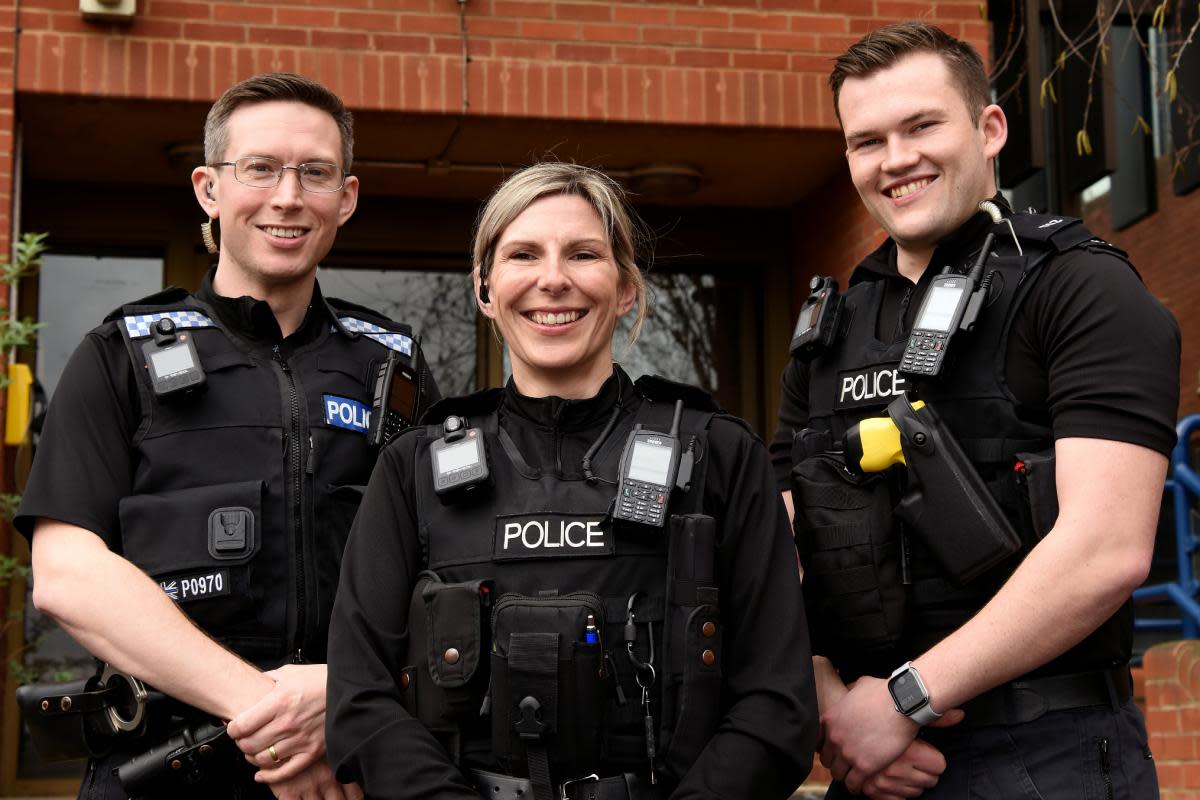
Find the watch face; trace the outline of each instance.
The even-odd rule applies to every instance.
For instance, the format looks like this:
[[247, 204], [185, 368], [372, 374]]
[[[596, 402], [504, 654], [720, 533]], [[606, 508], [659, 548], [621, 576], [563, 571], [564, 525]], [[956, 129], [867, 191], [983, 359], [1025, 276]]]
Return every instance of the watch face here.
[[889, 683], [889, 688], [898, 710], [903, 714], [910, 715], [928, 702], [926, 691], [916, 675], [911, 670], [902, 673], [891, 679]]

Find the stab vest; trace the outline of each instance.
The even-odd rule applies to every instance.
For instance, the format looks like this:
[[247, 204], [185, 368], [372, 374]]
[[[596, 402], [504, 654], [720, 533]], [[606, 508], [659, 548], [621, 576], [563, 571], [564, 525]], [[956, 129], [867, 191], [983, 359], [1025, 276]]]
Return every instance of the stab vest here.
[[[365, 442], [375, 374], [391, 349], [412, 362], [416, 347], [409, 330], [356, 306], [328, 299], [331, 324], [285, 359], [224, 329], [211, 306], [181, 290], [171, 289], [115, 311], [105, 320], [120, 326], [133, 363], [142, 417], [131, 446], [135, 449], [133, 491], [119, 503], [122, 555], [157, 580], [165, 593], [206, 632], [248, 660], [268, 669], [288, 660], [324, 662], [328, 627], [344, 543], [377, 454]], [[207, 379], [202, 391], [159, 399], [153, 392], [142, 349], [154, 320], [171, 316], [180, 335], [191, 335]]]
[[[908, 336], [882, 343], [875, 335], [885, 284], [857, 272], [844, 296], [846, 327], [838, 342], [810, 363], [810, 428], [828, 433], [836, 448], [846, 430], [863, 418], [884, 415], [887, 404], [905, 392], [928, 403], [946, 424], [1024, 541], [1023, 550], [962, 587], [947, 579], [915, 535], [900, 535], [902, 525], [890, 512], [903, 490], [903, 475], [894, 469], [884, 477], [891, 486], [871, 492], [877, 517], [893, 529], [873, 538], [880, 551], [907, 562], [910, 582], [891, 596], [903, 606], [890, 647], [879, 648], [848, 672], [887, 674], [893, 667], [924, 652], [972, 617], [994, 594], [1054, 521], [1056, 505], [1044, 524], [1035, 525], [1024, 474], [1024, 455], [1047, 453], [1049, 496], [1053, 501], [1053, 434], [1045, 415], [1020, 406], [1005, 382], [1005, 356], [1013, 319], [1053, 256], [1078, 247], [1125, 256], [1124, 252], [1094, 237], [1078, 219], [1019, 213], [1010, 218], [1024, 253], [1019, 255], [1008, 230], [998, 229], [994, 253], [985, 263], [985, 274], [994, 272], [988, 297], [974, 331], [955, 333], [948, 362], [937, 379], [903, 375], [897, 370]], [[1038, 670], [1040, 675], [1102, 667], [1113, 660], [1106, 655], [1128, 649], [1128, 606], [1079, 645]], [[842, 635], [820, 621], [820, 598], [810, 608], [814, 637]], [[854, 629], [858, 621], [850, 621], [843, 632], [868, 638], [875, 633]], [[962, 255], [963, 263], [950, 265], [964, 273], [977, 253]], [[835, 583], [846, 576], [829, 576]]]
[[[695, 609], [685, 628], [692, 640], [701, 639], [703, 622], [717, 619], [716, 588], [672, 585], [667, 574], [673, 527], [702, 513], [708, 424], [718, 409], [704, 392], [660, 379], [641, 378], [635, 386], [642, 400], [622, 413], [590, 462], [596, 481], [561, 479], [549, 468], [530, 467], [498, 420], [501, 389], [439, 403], [425, 418], [441, 420], [455, 413], [482, 430], [494, 486], [478, 501], [443, 505], [434, 492], [429, 444], [443, 435], [440, 423], [420, 430], [414, 478], [419, 530], [433, 589], [419, 587], [413, 598], [410, 629], [429, 628], [413, 635], [402, 681], [405, 707], [435, 733], [451, 732], [466, 766], [526, 774], [521, 746], [507, 744], [519, 713], [515, 705], [529, 690], [515, 688], [522, 678], [515, 638], [509, 651], [508, 628], [536, 637], [557, 636], [568, 678], [550, 676], [539, 717], [549, 730], [551, 749], [569, 739], [550, 759], [557, 783], [595, 771], [602, 775], [648, 770], [641, 692], [623, 642], [630, 611], [634, 611], [635, 655], [644, 662], [654, 653], [653, 707], [660, 723], [658, 764], [678, 779], [698, 753], [694, 740], [707, 742], [719, 718], [719, 635], [704, 641], [716, 653], [716, 664], [701, 666], [699, 644], [693, 664], [709, 694], [685, 700], [681, 686], [695, 677], [673, 673], [670, 663], [680, 649], [664, 645], [664, 625], [671, 628], [672, 607]], [[692, 442], [696, 458], [689, 492], [676, 489], [669, 499], [667, 523], [659, 529], [610, 519], [623, 449], [636, 423], [656, 432], [669, 430], [675, 398], [685, 401], [679, 436], [684, 449]], [[595, 618], [598, 648], [584, 644], [586, 616]], [[542, 620], [555, 616], [571, 620], [566, 628], [550, 632]], [[477, 590], [491, 595], [481, 611]], [[465, 586], [462, 603], [452, 599]]]

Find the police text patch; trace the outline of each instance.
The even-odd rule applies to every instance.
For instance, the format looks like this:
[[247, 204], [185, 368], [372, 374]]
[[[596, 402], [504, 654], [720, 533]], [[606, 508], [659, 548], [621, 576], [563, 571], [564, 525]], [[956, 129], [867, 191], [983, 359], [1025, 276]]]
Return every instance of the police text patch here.
[[611, 555], [614, 551], [611, 527], [602, 515], [548, 513], [503, 516], [496, 519], [494, 536], [493, 557], [495, 561], [536, 558], [571, 558]]
[[178, 602], [185, 602], [227, 595], [231, 593], [230, 578], [227, 570], [215, 570], [210, 572], [160, 578], [158, 582], [169, 598]]
[[897, 365], [889, 363], [858, 370], [846, 371], [839, 374], [834, 405], [837, 410], [874, 407], [884, 407], [910, 387], [904, 376], [899, 373]]
[[323, 395], [324, 417], [326, 423], [341, 428], [360, 432], [364, 434], [368, 432], [370, 417], [370, 407], [353, 399], [328, 394]]

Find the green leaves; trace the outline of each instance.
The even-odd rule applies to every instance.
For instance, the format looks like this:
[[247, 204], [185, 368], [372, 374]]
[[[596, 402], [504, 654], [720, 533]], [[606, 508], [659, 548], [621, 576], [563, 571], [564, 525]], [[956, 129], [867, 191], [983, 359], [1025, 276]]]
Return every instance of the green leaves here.
[[41, 262], [41, 257], [48, 248], [46, 241], [49, 233], [23, 233], [15, 245], [15, 258], [13, 262], [0, 263], [0, 283], [7, 285], [13, 285], [23, 278], [34, 276]]

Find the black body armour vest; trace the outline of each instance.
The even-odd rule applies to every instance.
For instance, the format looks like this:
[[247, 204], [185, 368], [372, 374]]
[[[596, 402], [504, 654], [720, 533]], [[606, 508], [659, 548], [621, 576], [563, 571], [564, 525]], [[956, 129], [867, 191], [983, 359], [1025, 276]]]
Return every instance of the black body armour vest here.
[[[844, 296], [849, 323], [842, 338], [810, 365], [810, 429], [830, 435], [798, 435], [793, 461], [811, 459], [793, 471], [793, 492], [797, 493], [798, 542], [805, 567], [806, 602], [816, 651], [831, 656], [848, 679], [864, 673], [885, 677], [894, 667], [923, 653], [973, 616], [992, 597], [1030, 549], [1048, 532], [1058, 514], [1053, 468], [1053, 437], [1048, 418], [1018, 404], [1004, 380], [1007, 342], [1014, 317], [1050, 257], [1075, 247], [1093, 248], [1126, 257], [1123, 252], [1095, 238], [1078, 219], [1020, 213], [1010, 218], [1025, 254], [1019, 255], [1008, 232], [996, 233], [996, 253], [985, 264], [985, 273], [994, 272], [989, 298], [972, 333], [957, 332], [951, 359], [937, 380], [903, 375], [897, 369], [908, 338], [883, 343], [874, 336], [885, 289], [882, 280], [854, 280]], [[841, 454], [818, 453], [799, 444], [802, 439], [839, 448], [844, 431], [864, 418], [886, 415], [886, 406], [904, 392], [929, 404], [948, 427], [1024, 542], [1021, 551], [962, 587], [945, 576], [922, 543], [891, 513], [904, 490], [902, 467], [856, 481], [834, 469], [814, 469], [814, 463], [840, 461]], [[1102, 668], [1129, 657], [1131, 609], [1128, 605], [1076, 647], [1036, 671], [1038, 675]], [[965, 271], [976, 254], [953, 266]], [[809, 476], [797, 483], [797, 471]], [[820, 485], [824, 473], [832, 485]]]
[[[122, 555], [148, 573], [203, 630], [251, 662], [268, 669], [289, 660], [325, 662], [328, 621], [338, 580], [342, 550], [376, 455], [366, 440], [375, 371], [391, 349], [412, 360], [416, 345], [407, 329], [366, 313], [364, 309], [327, 300], [338, 321], [285, 359], [253, 352], [250, 345], [223, 329], [212, 307], [181, 290], [169, 290], [109, 315], [122, 328], [135, 369], [142, 417], [132, 445], [136, 452], [133, 492], [119, 504]], [[200, 392], [158, 400], [152, 389], [142, 349], [155, 319], [171, 316], [180, 334], [191, 335], [206, 375], [207, 386]]]
[[[440, 420], [455, 413], [483, 431], [494, 486], [477, 501], [443, 506], [434, 492], [429, 444], [442, 436], [441, 424], [426, 427], [417, 446], [416, 479], [417, 518], [428, 571], [412, 597], [410, 652], [402, 680], [405, 707], [443, 741], [464, 766], [527, 776], [531, 750], [547, 750], [554, 783], [594, 773], [648, 772], [646, 724], [641, 690], [626, 642], [631, 641], [634, 660], [653, 663], [654, 681], [649, 687], [660, 771], [667, 780], [678, 780], [713, 733], [719, 716], [720, 659], [719, 610], [715, 580], [687, 581], [687, 570], [668, 564], [669, 559], [704, 559], [703, 553], [669, 553], [687, 529], [708, 524], [708, 561], [712, 562], [712, 520], [701, 514], [708, 426], [717, 407], [699, 390], [645, 377], [635, 384], [643, 398], [635, 410], [624, 411], [590, 462], [596, 481], [563, 479], [528, 465], [498, 421], [500, 389], [441, 403], [426, 418]], [[657, 432], [669, 430], [675, 396], [685, 401], [679, 436], [684, 449], [692, 442], [696, 464], [689, 491], [674, 490], [662, 529], [611, 520], [622, 450], [636, 423]], [[536, 721], [523, 726], [522, 699], [537, 699]], [[589, 616], [595, 623], [595, 637], [588, 636]], [[712, 664], [700, 658], [705, 649], [711, 650]], [[683, 665], [685, 649], [697, 655]]]

